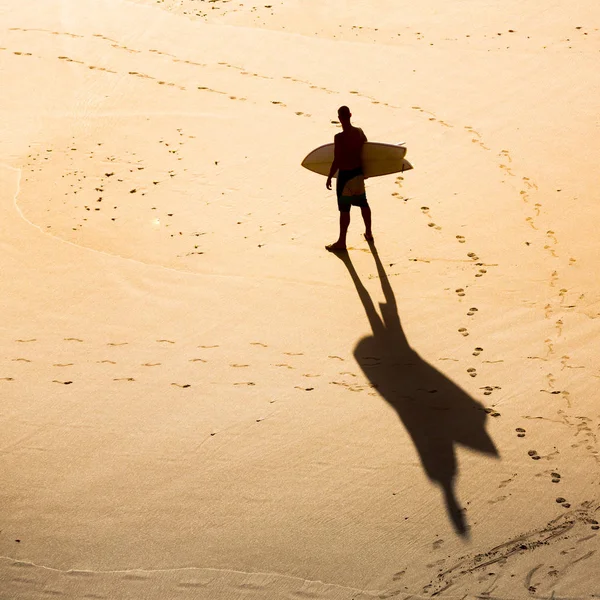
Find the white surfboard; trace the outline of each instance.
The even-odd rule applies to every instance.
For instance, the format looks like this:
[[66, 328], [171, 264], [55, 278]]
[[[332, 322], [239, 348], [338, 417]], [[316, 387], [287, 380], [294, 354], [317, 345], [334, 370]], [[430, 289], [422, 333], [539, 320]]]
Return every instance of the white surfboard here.
[[[363, 148], [362, 162], [365, 177], [374, 177], [406, 171], [414, 167], [404, 158], [407, 148], [401, 145], [377, 142], [366, 142]], [[325, 176], [329, 174], [334, 155], [334, 143], [329, 143], [316, 148], [305, 157], [301, 165], [311, 171]]]

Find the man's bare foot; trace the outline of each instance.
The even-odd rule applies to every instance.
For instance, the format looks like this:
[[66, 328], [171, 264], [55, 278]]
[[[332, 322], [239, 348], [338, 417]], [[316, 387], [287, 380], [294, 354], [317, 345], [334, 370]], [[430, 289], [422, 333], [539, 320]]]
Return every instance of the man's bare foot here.
[[364, 236], [365, 240], [368, 241], [374, 241], [374, 239], [373, 235], [369, 233], [370, 234], [365, 233]]
[[346, 252], [347, 250], [346, 246], [340, 243], [340, 242], [336, 242], [325, 246], [326, 249], [331, 252]]

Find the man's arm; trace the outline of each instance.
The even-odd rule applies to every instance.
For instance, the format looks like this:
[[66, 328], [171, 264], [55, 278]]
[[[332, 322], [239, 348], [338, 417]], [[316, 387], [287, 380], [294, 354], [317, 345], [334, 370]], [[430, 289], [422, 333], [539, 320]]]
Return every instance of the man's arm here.
[[327, 180], [326, 185], [327, 189], [331, 189], [331, 182], [333, 177], [338, 170], [339, 169], [338, 165], [337, 156], [339, 149], [339, 143], [337, 134], [334, 138], [334, 157]]
[[[366, 135], [362, 129], [360, 129], [361, 137], [362, 137], [361, 150], [361, 157], [362, 155], [364, 144], [368, 141]], [[368, 177], [364, 177], [364, 179], [368, 179]]]

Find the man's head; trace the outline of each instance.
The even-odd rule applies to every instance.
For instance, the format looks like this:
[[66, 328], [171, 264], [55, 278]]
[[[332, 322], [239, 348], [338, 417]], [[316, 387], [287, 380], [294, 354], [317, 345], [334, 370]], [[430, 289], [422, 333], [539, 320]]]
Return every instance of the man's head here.
[[352, 117], [350, 110], [347, 106], [341, 106], [338, 110], [338, 117], [341, 123], [349, 123], [350, 121], [351, 115]]

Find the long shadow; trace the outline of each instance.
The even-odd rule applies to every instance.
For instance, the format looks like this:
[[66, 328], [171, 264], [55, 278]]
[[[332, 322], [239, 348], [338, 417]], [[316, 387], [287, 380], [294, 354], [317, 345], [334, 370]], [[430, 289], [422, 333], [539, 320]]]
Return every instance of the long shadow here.
[[[487, 415], [482, 405], [423, 359], [410, 346], [401, 326], [395, 297], [374, 244], [370, 243], [385, 299], [380, 305], [381, 317], [377, 312], [370, 296], [360, 280], [347, 252], [336, 254], [346, 265], [367, 315], [373, 334], [360, 340], [354, 350], [355, 359], [379, 394], [394, 408], [412, 439], [417, 450], [423, 467], [429, 479], [439, 485], [444, 495], [447, 511], [457, 533], [463, 536], [468, 535], [464, 513], [458, 505], [454, 485], [458, 469], [454, 445], [460, 444], [482, 453], [498, 456], [498, 452], [485, 427]], [[432, 335], [436, 334], [436, 324], [432, 323]]]

